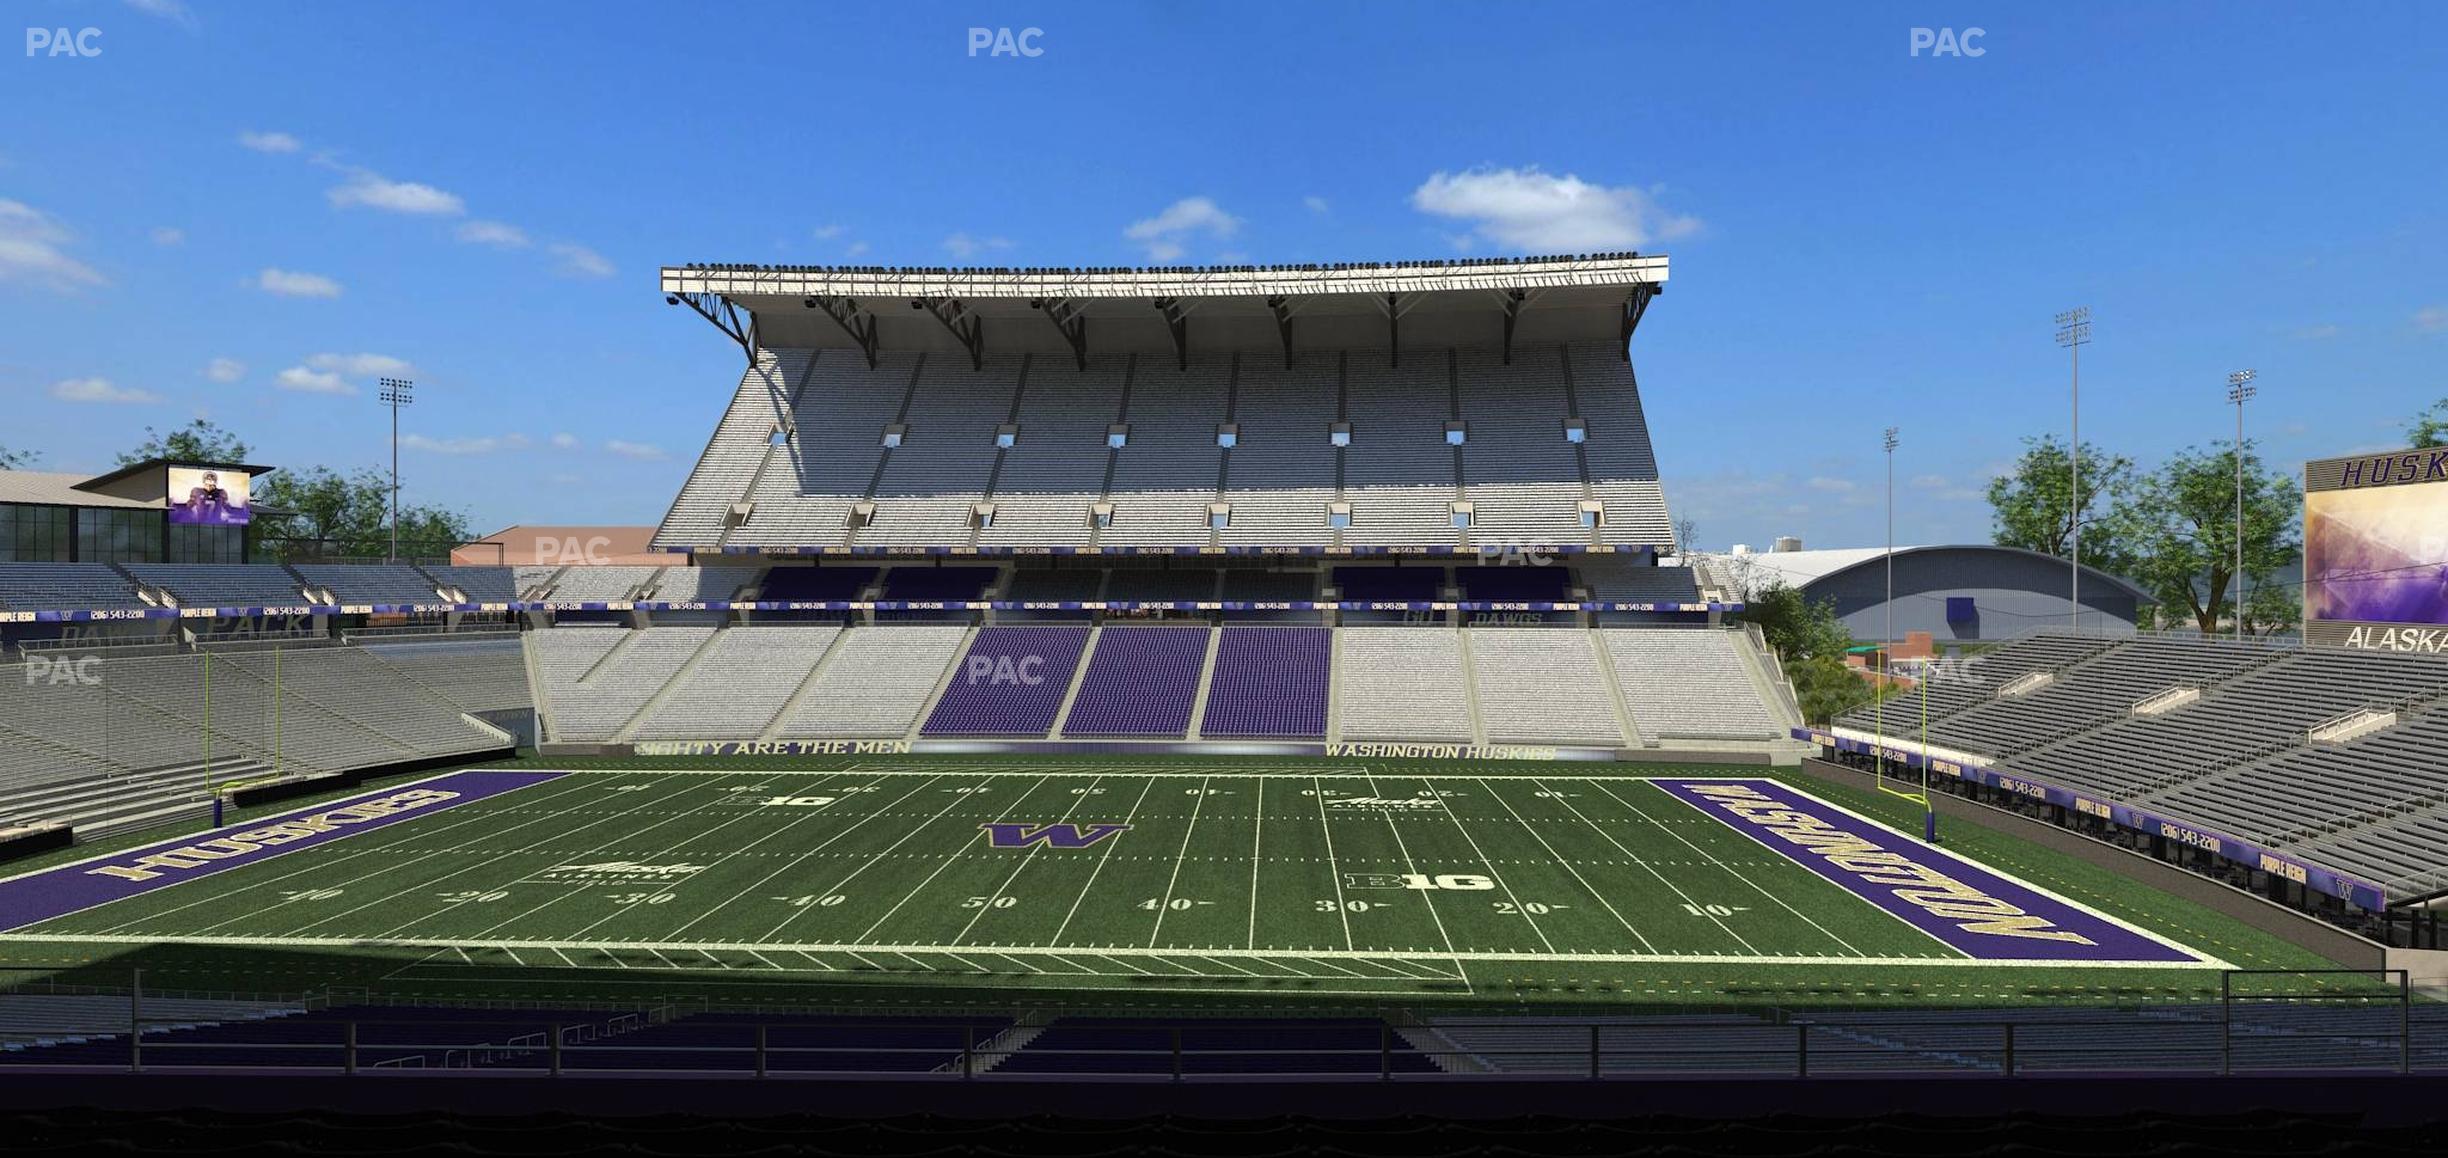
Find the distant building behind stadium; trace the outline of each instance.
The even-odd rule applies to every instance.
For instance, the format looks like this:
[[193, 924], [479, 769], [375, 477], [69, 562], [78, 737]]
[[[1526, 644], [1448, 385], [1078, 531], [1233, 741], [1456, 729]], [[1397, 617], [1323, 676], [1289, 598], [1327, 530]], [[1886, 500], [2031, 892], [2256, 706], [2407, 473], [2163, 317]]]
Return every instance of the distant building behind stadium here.
[[253, 512], [250, 496], [251, 482], [273, 470], [266, 466], [156, 459], [132, 464], [101, 475], [12, 470], [0, 472], [0, 563], [247, 563], [246, 529]]
[[[1855, 639], [1891, 642], [1924, 631], [1940, 643], [2005, 640], [2044, 628], [2072, 628], [2070, 571], [2067, 561], [2036, 552], [1987, 544], [1898, 547], [1893, 551], [1894, 601], [1888, 602], [1887, 552], [1882, 548], [1801, 550], [1798, 540], [1782, 539], [1779, 550], [1762, 553], [1743, 551], [1723, 558], [1723, 567], [1737, 587], [1750, 592], [1777, 579], [1801, 590], [1811, 601], [1831, 600], [1839, 617]], [[2149, 595], [2130, 581], [2087, 566], [2081, 571], [2082, 631], [2111, 635], [2131, 635]]]

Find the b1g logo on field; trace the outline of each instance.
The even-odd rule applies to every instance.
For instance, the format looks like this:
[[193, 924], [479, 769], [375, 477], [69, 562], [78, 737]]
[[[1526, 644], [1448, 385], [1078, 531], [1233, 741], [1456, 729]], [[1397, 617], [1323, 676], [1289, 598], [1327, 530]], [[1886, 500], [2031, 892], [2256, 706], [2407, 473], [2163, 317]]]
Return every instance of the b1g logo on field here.
[[1343, 874], [1345, 889], [1406, 889], [1418, 891], [1491, 891], [1497, 888], [1496, 880], [1488, 876], [1472, 874], [1431, 874], [1411, 873], [1398, 874], [1348, 873]]
[[822, 808], [836, 802], [838, 798], [830, 796], [769, 796], [754, 798], [754, 803], [767, 807], [789, 807]]

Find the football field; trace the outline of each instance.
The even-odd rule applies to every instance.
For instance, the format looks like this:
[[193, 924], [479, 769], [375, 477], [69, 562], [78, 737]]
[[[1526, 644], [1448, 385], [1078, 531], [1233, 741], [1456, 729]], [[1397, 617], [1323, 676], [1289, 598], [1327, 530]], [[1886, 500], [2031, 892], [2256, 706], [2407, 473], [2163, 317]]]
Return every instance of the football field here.
[[0, 941], [101, 953], [136, 946], [343, 956], [368, 963], [359, 978], [393, 987], [481, 982], [492, 992], [560, 997], [575, 987], [644, 993], [856, 984], [1382, 998], [1692, 993], [1740, 979], [1875, 990], [1907, 978], [1967, 994], [2040, 980], [2071, 991], [2181, 977], [2176, 987], [2217, 982], [2218, 954], [1841, 806], [1810, 782], [1748, 769], [1259, 763], [1021, 763], [988, 758], [894, 757], [812, 768], [495, 769], [452, 772], [0, 881]]

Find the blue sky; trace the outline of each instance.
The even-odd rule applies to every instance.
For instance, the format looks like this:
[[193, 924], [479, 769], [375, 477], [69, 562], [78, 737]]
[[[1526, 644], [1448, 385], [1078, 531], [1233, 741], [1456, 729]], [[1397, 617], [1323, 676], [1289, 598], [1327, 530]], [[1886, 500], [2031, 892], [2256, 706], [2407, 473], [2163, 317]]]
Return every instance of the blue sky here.
[[[656, 266], [677, 261], [1074, 264], [1338, 261], [1627, 247], [1671, 254], [1675, 277], [1633, 346], [1671, 500], [1707, 547], [1797, 533], [1816, 546], [1876, 544], [1883, 534], [1879, 428], [1900, 425], [1898, 536], [1908, 542], [1986, 539], [1985, 480], [2029, 434], [2065, 428], [2067, 372], [2049, 318], [2076, 303], [2097, 311], [2084, 362], [2085, 434], [2140, 459], [2225, 436], [2224, 374], [2254, 366], [2264, 389], [2249, 421], [2282, 462], [2390, 444], [2410, 413], [2448, 393], [2448, 8], [2432, 5], [1278, 3], [715, 5], [20, 0], [23, 25], [100, 29], [98, 56], [0, 54], [0, 445], [39, 452], [41, 469], [100, 469], [151, 426], [207, 415], [242, 432], [271, 464], [379, 465], [388, 454], [373, 378], [400, 371], [420, 383], [402, 466], [409, 499], [465, 509], [481, 530], [512, 522], [656, 522], [736, 382], [737, 350], [657, 295]], [[970, 56], [969, 27], [1042, 28], [1037, 58]], [[1983, 28], [1978, 58], [1911, 53], [1913, 27]]]

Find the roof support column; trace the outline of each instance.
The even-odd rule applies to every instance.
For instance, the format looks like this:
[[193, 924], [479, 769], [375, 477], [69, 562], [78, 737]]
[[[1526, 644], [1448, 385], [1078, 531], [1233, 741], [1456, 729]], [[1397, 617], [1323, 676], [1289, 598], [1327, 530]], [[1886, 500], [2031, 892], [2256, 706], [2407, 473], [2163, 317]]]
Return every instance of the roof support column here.
[[756, 319], [753, 311], [743, 311], [727, 297], [706, 293], [666, 294], [666, 305], [685, 305], [740, 346], [750, 367], [757, 364], [759, 349]]
[[873, 371], [877, 365], [877, 318], [861, 311], [856, 300], [851, 298], [825, 295], [808, 296], [803, 303], [807, 308], [821, 310], [852, 338], [863, 354], [868, 368]]
[[1031, 308], [1041, 310], [1062, 335], [1074, 354], [1077, 367], [1082, 372], [1086, 370], [1087, 347], [1087, 319], [1083, 305], [1069, 298], [1045, 299], [1031, 299]]
[[1644, 282], [1633, 286], [1628, 293], [1623, 308], [1623, 315], [1619, 341], [1622, 359], [1629, 362], [1629, 342], [1646, 310], [1655, 296], [1662, 291], [1662, 286]]
[[912, 307], [923, 310], [936, 318], [960, 343], [969, 355], [973, 371], [982, 370], [983, 348], [982, 318], [971, 312], [960, 299], [938, 298], [912, 298]]
[[1153, 300], [1152, 304], [1163, 316], [1176, 351], [1178, 368], [1186, 372], [1188, 347], [1187, 334], [1187, 316], [1191, 307], [1178, 297], [1160, 297]]

